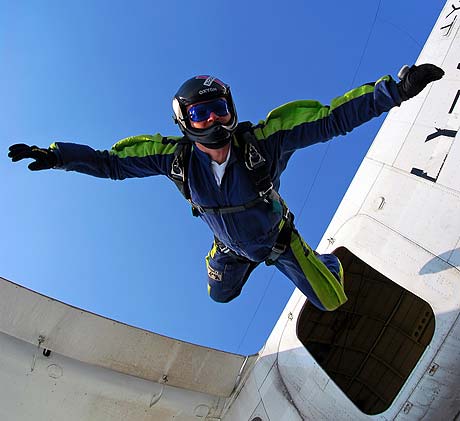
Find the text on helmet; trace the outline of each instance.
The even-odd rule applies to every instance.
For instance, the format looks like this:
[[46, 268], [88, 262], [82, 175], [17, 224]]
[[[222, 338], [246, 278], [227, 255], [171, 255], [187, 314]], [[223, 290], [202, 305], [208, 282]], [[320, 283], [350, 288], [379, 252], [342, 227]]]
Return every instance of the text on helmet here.
[[213, 87], [209, 88], [208, 88], [201, 90], [198, 92], [200, 95], [212, 92], [216, 92], [217, 90], [217, 88]]

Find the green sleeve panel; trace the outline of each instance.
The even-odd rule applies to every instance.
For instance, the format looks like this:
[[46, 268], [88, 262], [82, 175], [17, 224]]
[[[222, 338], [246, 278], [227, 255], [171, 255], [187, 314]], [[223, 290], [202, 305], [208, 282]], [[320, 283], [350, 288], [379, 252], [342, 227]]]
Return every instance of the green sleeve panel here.
[[[174, 153], [177, 146], [175, 142], [179, 141], [182, 137], [170, 137], [166, 138], [158, 133], [154, 135], [141, 135], [129, 137], [121, 140], [112, 146], [111, 153], [116, 155], [120, 158], [133, 157], [138, 157], [140, 158], [155, 155], [165, 155]], [[173, 141], [171, 142], [164, 142], [165, 139]]]
[[302, 124], [316, 122], [322, 119], [330, 117], [334, 110], [342, 106], [352, 102], [369, 93], [373, 93], [377, 85], [381, 82], [390, 80], [391, 76], [384, 76], [373, 84], [367, 84], [354, 89], [332, 100], [330, 105], [326, 106], [317, 101], [311, 100], [300, 100], [287, 103], [271, 111], [267, 116], [265, 120], [260, 121], [255, 130], [256, 139], [261, 140], [281, 131], [291, 130]]
[[70, 171], [75, 171], [98, 177], [119, 180], [169, 174], [170, 168], [178, 142], [183, 137], [164, 137], [159, 134], [153, 135], [142, 135], [130, 137], [117, 142], [110, 150], [96, 150], [86, 145], [64, 142], [57, 142], [49, 147], [56, 152], [58, 163], [57, 167]]

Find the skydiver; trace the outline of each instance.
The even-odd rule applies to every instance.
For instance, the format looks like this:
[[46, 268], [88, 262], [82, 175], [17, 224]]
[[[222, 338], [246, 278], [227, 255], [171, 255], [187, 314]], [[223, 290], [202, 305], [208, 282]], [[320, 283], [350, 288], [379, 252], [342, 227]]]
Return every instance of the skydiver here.
[[399, 83], [387, 75], [373, 83], [366, 84], [332, 100], [328, 107], [316, 101], [296, 101], [280, 106], [269, 113], [265, 120], [255, 125], [249, 122], [239, 123], [235, 106], [229, 85], [212, 76], [196, 76], [183, 83], [175, 95], [173, 101], [174, 120], [184, 136], [140, 135], [118, 141], [110, 150], [99, 151], [85, 145], [71, 143], [55, 142], [48, 148], [18, 144], [10, 146], [8, 155], [14, 162], [27, 158], [33, 159], [28, 168], [33, 171], [55, 168], [84, 173], [94, 176], [121, 180], [126, 178], [165, 175], [174, 182], [191, 205], [194, 215], [200, 217], [214, 233], [214, 241], [206, 259], [208, 293], [216, 302], [228, 302], [239, 295], [251, 272], [262, 262], [275, 266], [290, 279], [315, 306], [326, 311], [333, 311], [346, 302], [342, 265], [334, 254], [318, 254], [304, 241], [294, 225], [294, 217], [279, 194], [280, 177], [295, 150], [348, 133], [354, 128], [417, 95], [430, 83], [444, 76], [444, 71], [431, 63], [409, 67]]

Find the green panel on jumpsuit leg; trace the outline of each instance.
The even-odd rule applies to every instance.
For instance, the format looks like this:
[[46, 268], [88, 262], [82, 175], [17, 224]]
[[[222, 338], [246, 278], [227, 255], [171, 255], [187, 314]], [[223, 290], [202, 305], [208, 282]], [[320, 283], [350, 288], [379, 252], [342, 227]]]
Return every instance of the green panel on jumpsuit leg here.
[[[323, 262], [316, 258], [312, 250], [299, 236], [296, 232], [293, 232], [290, 245], [293, 253], [318, 298], [327, 311], [331, 311], [336, 309], [342, 305], [347, 301], [343, 286], [328, 269]], [[341, 279], [343, 279], [343, 270], [340, 266], [340, 271]], [[305, 256], [305, 249], [309, 251], [308, 256]]]

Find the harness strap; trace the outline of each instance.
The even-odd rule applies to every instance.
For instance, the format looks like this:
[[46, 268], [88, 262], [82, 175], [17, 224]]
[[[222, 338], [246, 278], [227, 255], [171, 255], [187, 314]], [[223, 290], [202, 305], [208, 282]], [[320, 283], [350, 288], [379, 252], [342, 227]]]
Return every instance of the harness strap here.
[[178, 142], [174, 155], [170, 170], [169, 177], [176, 185], [176, 186], [192, 207], [192, 214], [195, 216], [205, 213], [224, 214], [239, 212], [252, 208], [262, 202], [271, 203], [280, 200], [279, 194], [273, 188], [273, 184], [271, 180], [270, 169], [266, 160], [259, 151], [256, 146], [256, 140], [251, 122], [243, 122], [238, 125], [235, 135], [240, 144], [240, 148], [235, 148], [239, 160], [244, 162], [254, 186], [258, 193], [258, 197], [242, 205], [222, 207], [204, 207], [197, 204], [192, 201], [188, 181], [188, 168], [192, 147], [190, 142], [184, 138]]
[[170, 173], [170, 177], [185, 198], [190, 202], [191, 196], [190, 191], [187, 180], [188, 169], [189, 159], [191, 151], [191, 142], [179, 142], [177, 146], [171, 166]]
[[255, 145], [255, 137], [251, 126], [245, 131], [241, 133], [241, 137], [244, 142], [244, 154], [243, 159], [255, 186], [260, 196], [266, 195], [269, 191], [273, 189], [273, 186], [269, 169], [268, 164]]
[[286, 206], [285, 208], [285, 212], [282, 220], [280, 224], [280, 231], [278, 236], [273, 246], [270, 254], [265, 261], [266, 266], [273, 265], [276, 261], [288, 248], [290, 244], [291, 240], [291, 235], [294, 228], [294, 216]]
[[221, 207], [203, 207], [194, 203], [193, 205], [200, 213], [204, 213], [225, 214], [239, 212], [244, 211], [253, 207], [257, 205], [262, 202], [269, 203], [272, 201], [280, 200], [280, 195], [273, 189], [266, 192], [262, 195], [244, 204], [235, 206]]
[[[276, 260], [287, 250], [290, 245], [291, 241], [291, 236], [294, 229], [294, 216], [289, 210], [283, 203], [283, 207], [284, 211], [283, 217], [280, 223], [280, 230], [278, 235], [273, 246], [269, 255], [265, 260], [265, 263], [267, 266], [275, 264]], [[240, 256], [234, 252], [215, 236], [214, 235], [214, 240], [217, 246], [222, 253], [231, 254], [236, 257], [240, 257], [243, 259], [247, 259]]]

